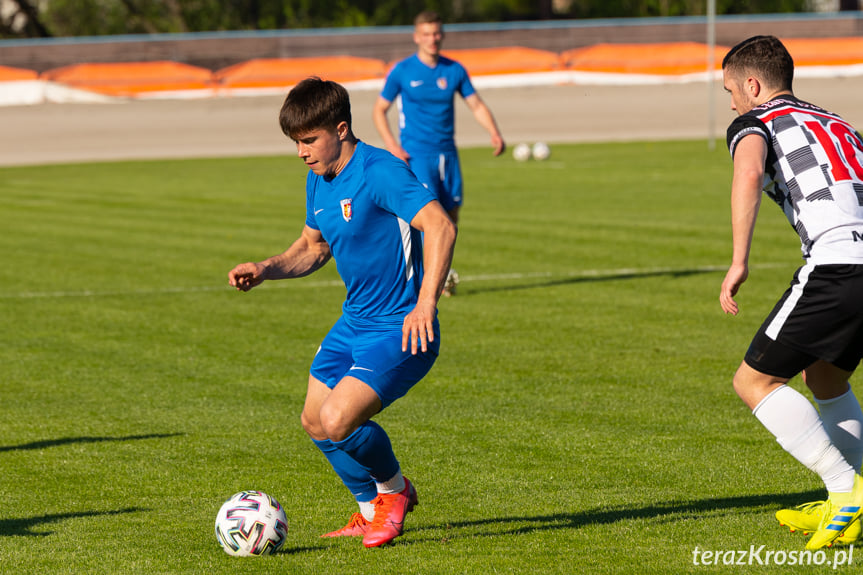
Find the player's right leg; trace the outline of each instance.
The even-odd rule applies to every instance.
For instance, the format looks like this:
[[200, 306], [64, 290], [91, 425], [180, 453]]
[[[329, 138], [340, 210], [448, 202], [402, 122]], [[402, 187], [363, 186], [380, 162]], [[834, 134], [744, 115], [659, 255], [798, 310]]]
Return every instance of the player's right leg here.
[[362, 535], [374, 516], [374, 507], [373, 502], [377, 496], [377, 488], [369, 468], [356, 460], [337, 446], [331, 439], [321, 417], [322, 408], [339, 381], [352, 365], [351, 344], [354, 333], [341, 318], [327, 334], [313, 360], [304, 407], [301, 418], [302, 424], [305, 430], [330, 463], [336, 473], [355, 498], [359, 507], [359, 513], [354, 513], [345, 527], [324, 535], [326, 537]]
[[[460, 213], [460, 209], [463, 203], [463, 184], [458, 153], [454, 151], [439, 154], [437, 161], [437, 176], [440, 180], [438, 194], [439, 200], [453, 222], [458, 225]], [[449, 269], [442, 293], [443, 297], [450, 297], [456, 295], [457, 287], [460, 281], [459, 275], [455, 269]]]
[[817, 361], [804, 370], [803, 379], [812, 392], [822, 420], [832, 442], [842, 453], [845, 458], [859, 474], [863, 460], [863, 411], [849, 383], [852, 373], [825, 361]]
[[[387, 459], [392, 453], [387, 436], [380, 427], [369, 421], [343, 442], [347, 450], [359, 461], [366, 463], [370, 468], [377, 482], [378, 496], [375, 500], [375, 517], [362, 539], [365, 547], [378, 547], [391, 541], [403, 533], [406, 515], [418, 504], [417, 492], [410, 480], [402, 475], [401, 469], [394, 457]], [[414, 355], [401, 349], [402, 336], [400, 327], [390, 331], [369, 333], [359, 341], [355, 350], [355, 363], [351, 371], [375, 392], [380, 399], [382, 408], [386, 408], [405, 394], [428, 373], [437, 358], [441, 341], [438, 324], [435, 320], [435, 337], [433, 342], [429, 342], [428, 351]], [[386, 445], [374, 446], [375, 436], [380, 440], [386, 439]], [[339, 393], [340, 383], [334, 393]]]
[[328, 460], [336, 473], [357, 501], [360, 511], [353, 514], [345, 527], [321, 536], [326, 537], [355, 536], [363, 535], [374, 516], [374, 501], [377, 496], [377, 488], [368, 468], [358, 462], [336, 446], [328, 437], [320, 419], [321, 407], [332, 392], [327, 386], [311, 375], [301, 420], [304, 428], [314, 443]]

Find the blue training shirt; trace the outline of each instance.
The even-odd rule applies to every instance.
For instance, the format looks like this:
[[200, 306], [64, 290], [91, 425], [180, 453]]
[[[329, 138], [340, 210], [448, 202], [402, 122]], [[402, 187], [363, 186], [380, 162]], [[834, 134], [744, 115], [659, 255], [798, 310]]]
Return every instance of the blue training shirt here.
[[400, 327], [406, 314], [412, 310], [417, 301], [423, 273], [421, 232], [410, 227], [410, 222], [421, 209], [437, 198], [419, 182], [406, 164], [388, 152], [359, 141], [352, 157], [337, 176], [328, 180], [309, 171], [306, 184], [307, 198], [306, 226], [320, 231], [329, 245], [339, 273], [348, 292], [342, 310], [348, 323], [355, 327]]
[[440, 56], [437, 65], [433, 68], [428, 67], [414, 54], [396, 64], [387, 77], [381, 96], [392, 103], [400, 95], [399, 121], [401, 146], [410, 154], [423, 154], [455, 151], [454, 129], [455, 107], [454, 97], [457, 92], [464, 98], [474, 94], [475, 90], [464, 67], [456, 61]]

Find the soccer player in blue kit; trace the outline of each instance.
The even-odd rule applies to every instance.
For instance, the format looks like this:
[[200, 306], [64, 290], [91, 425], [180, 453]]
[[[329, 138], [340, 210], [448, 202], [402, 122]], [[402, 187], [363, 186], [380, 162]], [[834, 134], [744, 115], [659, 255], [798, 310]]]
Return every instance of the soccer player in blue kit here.
[[[734, 162], [731, 195], [733, 259], [720, 289], [720, 305], [726, 313], [736, 315], [739, 311], [735, 296], [748, 277], [750, 249], [762, 194], [778, 204], [798, 235], [805, 264], [797, 270], [790, 285], [756, 333], [732, 381], [735, 391], [782, 447], [823, 481], [829, 498], [776, 512], [780, 524], [813, 534], [805, 546], [811, 551], [838, 543], [850, 544], [860, 539], [863, 508], [863, 477], [859, 474], [863, 455], [863, 411], [848, 382], [863, 356], [863, 137], [841, 117], [793, 96], [794, 62], [782, 42], [773, 36], [753, 36], [732, 48], [722, 62], [724, 86], [738, 115], [728, 128], [727, 141]], [[786, 383], [800, 373], [818, 405], [818, 411], [807, 398]]]
[[386, 432], [370, 418], [402, 396], [428, 372], [438, 356], [440, 344], [437, 305], [452, 258], [457, 229], [433, 193], [420, 184], [407, 165], [388, 152], [360, 142], [352, 132], [349, 93], [337, 83], [309, 77], [289, 91], [279, 116], [283, 132], [296, 142], [298, 155], [310, 169], [306, 183], [306, 220], [300, 237], [283, 253], [259, 262], [242, 263], [229, 271], [229, 284], [245, 292], [265, 281], [308, 276], [333, 258], [347, 291], [341, 317], [326, 335], [312, 362], [301, 424], [358, 502], [360, 511], [353, 514], [346, 526], [323, 537], [362, 536], [365, 547], [378, 547], [402, 534], [406, 515], [418, 502], [416, 489], [402, 473]]
[[[415, 54], [397, 63], [388, 75], [384, 87], [373, 108], [374, 123], [387, 149], [409, 164], [419, 180], [437, 195], [439, 200], [454, 222], [458, 223], [460, 207], [462, 203], [463, 185], [458, 155], [454, 137], [455, 125], [455, 94], [460, 94], [480, 125], [490, 134], [494, 155], [499, 156], [505, 149], [505, 143], [491, 112], [475, 90], [465, 68], [457, 62], [440, 55], [444, 35], [441, 18], [436, 12], [424, 11], [416, 17], [413, 37], [418, 50]], [[396, 140], [387, 121], [387, 112], [399, 96], [399, 111], [400, 144]], [[453, 295], [459, 276], [452, 270], [446, 282], [444, 295]]]

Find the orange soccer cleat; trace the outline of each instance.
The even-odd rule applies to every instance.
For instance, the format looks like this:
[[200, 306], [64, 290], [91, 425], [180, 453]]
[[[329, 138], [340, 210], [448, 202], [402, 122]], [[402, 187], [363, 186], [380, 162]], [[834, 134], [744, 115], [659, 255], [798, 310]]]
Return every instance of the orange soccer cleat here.
[[405, 477], [405, 487], [400, 493], [386, 494], [379, 494], [375, 501], [375, 514], [374, 519], [366, 530], [363, 540], [364, 546], [368, 548], [381, 546], [391, 541], [403, 533], [405, 516], [418, 504], [417, 492], [411, 482]]
[[357, 512], [352, 515], [347, 525], [335, 531], [320, 536], [323, 538], [340, 537], [351, 537], [364, 535], [368, 529], [370, 522], [367, 521], [361, 513]]

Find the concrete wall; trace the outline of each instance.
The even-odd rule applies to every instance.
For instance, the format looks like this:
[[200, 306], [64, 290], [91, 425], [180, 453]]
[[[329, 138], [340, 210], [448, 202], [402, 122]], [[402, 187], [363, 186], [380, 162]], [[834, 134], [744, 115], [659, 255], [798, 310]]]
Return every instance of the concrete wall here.
[[[174, 35], [99, 37], [32, 41], [0, 41], [0, 64], [40, 71], [77, 63], [171, 60], [216, 70], [248, 59], [320, 56], [346, 54], [392, 61], [406, 56], [414, 50], [409, 27], [340, 29], [300, 31], [275, 31], [252, 33], [209, 33]], [[510, 46], [521, 46], [558, 52], [599, 43], [643, 43], [689, 41], [704, 42], [706, 38], [706, 18], [702, 17], [665, 18], [466, 25], [448, 25], [445, 48], [453, 49]], [[772, 34], [784, 38], [803, 37], [807, 38], [863, 36], [863, 16], [859, 13], [791, 15], [766, 15], [747, 17], [717, 17], [716, 40], [719, 45], [731, 45], [754, 34]]]

